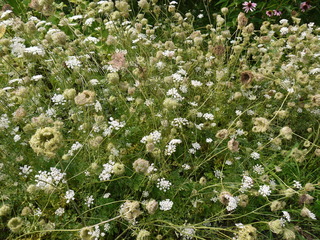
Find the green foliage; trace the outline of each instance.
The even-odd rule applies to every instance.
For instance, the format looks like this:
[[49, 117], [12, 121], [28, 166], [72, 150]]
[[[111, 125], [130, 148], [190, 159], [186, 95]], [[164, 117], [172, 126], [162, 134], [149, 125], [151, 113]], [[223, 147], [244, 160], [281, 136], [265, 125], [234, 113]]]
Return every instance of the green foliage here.
[[[140, 239], [145, 233], [151, 239], [245, 239], [290, 239], [286, 234], [294, 234], [296, 239], [318, 238], [320, 230], [315, 221], [320, 217], [319, 186], [320, 127], [318, 122], [320, 102], [319, 82], [320, 30], [318, 23], [307, 23], [318, 9], [317, 3], [311, 2], [312, 8], [304, 13], [299, 10], [300, 1], [259, 1], [256, 10], [238, 17], [243, 1], [180, 1], [176, 4], [168, 1], [89, 1], [81, 0], [65, 1], [36, 0], [32, 1], [8, 1], [14, 12], [0, 11], [0, 23], [3, 34], [0, 39], [0, 190], [0, 239]], [[269, 18], [264, 14], [269, 8], [283, 11], [283, 16]], [[278, 232], [269, 224], [280, 219], [283, 224]], [[22, 226], [12, 226], [16, 219], [22, 219]], [[220, 13], [221, 7], [228, 7], [228, 14]], [[299, 12], [295, 18], [290, 16], [292, 10]]]

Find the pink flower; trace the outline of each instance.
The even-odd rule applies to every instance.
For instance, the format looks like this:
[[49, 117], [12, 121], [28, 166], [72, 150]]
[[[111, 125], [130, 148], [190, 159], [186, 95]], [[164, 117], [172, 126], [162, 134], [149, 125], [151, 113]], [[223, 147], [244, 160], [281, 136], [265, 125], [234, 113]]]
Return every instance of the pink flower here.
[[117, 52], [112, 55], [112, 60], [108, 62], [111, 66], [119, 70], [122, 68], [126, 67], [127, 65], [125, 55], [127, 54], [123, 52]]
[[266, 10], [266, 14], [268, 17], [272, 17], [273, 15], [273, 11], [269, 10], [267, 12]]
[[242, 4], [244, 6], [243, 8], [246, 13], [248, 13], [250, 11], [254, 11], [257, 5], [256, 3], [251, 3], [251, 1], [247, 2], [247, 1]]
[[310, 1], [305, 1], [307, 2], [303, 2], [300, 4], [300, 8], [302, 12], [304, 12], [310, 8], [311, 8], [311, 6], [309, 2]]
[[281, 11], [277, 10], [273, 10], [273, 14], [276, 16], [279, 16], [283, 13]]

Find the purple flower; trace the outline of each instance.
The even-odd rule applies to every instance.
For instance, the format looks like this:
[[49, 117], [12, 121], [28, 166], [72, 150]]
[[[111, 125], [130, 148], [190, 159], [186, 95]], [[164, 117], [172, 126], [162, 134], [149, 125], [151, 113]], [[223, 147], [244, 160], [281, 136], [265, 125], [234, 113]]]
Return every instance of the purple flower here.
[[279, 16], [283, 13], [281, 11], [277, 10], [273, 10], [273, 14], [276, 16]]
[[311, 8], [311, 6], [309, 2], [310, 1], [305, 1], [307, 2], [303, 2], [300, 4], [300, 8], [302, 12], [304, 12], [310, 8]]
[[243, 5], [242, 3], [244, 11], [247, 13], [250, 11], [254, 11], [257, 5], [256, 3], [251, 3], [251, 1], [247, 2], [247, 1], [243, 3]]
[[267, 12], [266, 10], [266, 14], [268, 17], [272, 17], [273, 15], [273, 11], [269, 10]]

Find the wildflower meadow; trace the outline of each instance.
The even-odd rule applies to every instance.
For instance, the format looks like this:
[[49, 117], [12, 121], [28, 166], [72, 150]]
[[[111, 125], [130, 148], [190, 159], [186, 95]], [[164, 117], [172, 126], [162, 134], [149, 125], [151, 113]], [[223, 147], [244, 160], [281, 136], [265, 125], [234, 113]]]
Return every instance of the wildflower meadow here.
[[152, 240], [197, 239], [264, 240], [279, 239], [320, 240], [320, 38], [319, 3], [315, 1], [238, 1], [94, 0], [0, 0], [0, 240], [118, 240], [123, 239]]

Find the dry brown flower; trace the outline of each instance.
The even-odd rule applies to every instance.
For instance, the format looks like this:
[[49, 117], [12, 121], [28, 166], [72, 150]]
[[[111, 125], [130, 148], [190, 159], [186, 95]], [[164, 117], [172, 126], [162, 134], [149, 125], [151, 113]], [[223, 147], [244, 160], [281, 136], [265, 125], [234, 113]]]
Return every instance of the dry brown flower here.
[[112, 60], [108, 62], [111, 66], [117, 69], [121, 69], [126, 67], [127, 65], [125, 55], [125, 53], [121, 52], [117, 52], [112, 55]]
[[243, 29], [243, 27], [245, 27], [247, 25], [248, 21], [248, 19], [243, 12], [240, 12], [237, 18], [238, 25], [238, 29]]
[[239, 142], [234, 139], [230, 139], [232, 140], [228, 141], [228, 149], [233, 152], [238, 152], [239, 150]]
[[213, 54], [215, 54], [217, 56], [223, 56], [225, 52], [225, 47], [222, 45], [217, 45], [213, 47], [212, 50]]
[[2, 11], [12, 10], [12, 7], [8, 4], [6, 4], [2, 6]]
[[248, 85], [249, 84], [253, 81], [254, 76], [252, 72], [250, 71], [245, 71], [241, 73], [241, 79], [240, 79], [242, 84]]

